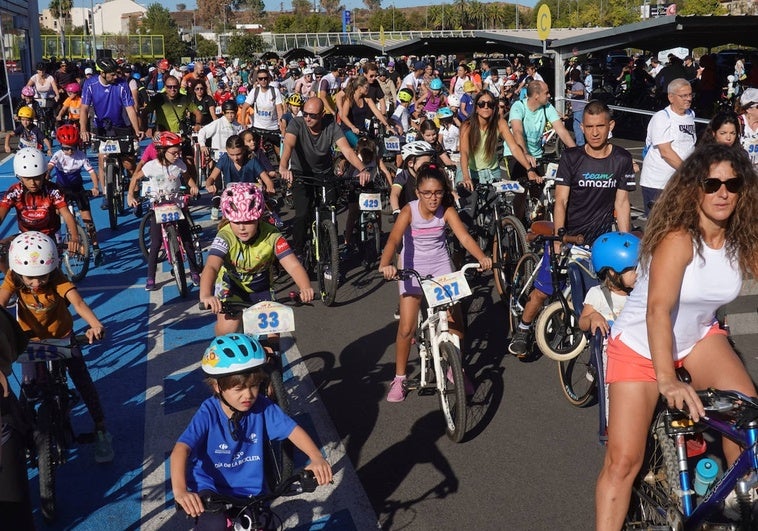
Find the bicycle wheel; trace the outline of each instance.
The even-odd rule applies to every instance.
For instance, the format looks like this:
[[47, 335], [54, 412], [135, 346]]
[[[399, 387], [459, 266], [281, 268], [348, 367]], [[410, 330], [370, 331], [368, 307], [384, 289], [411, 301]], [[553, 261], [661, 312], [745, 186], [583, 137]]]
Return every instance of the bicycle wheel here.
[[90, 256], [90, 247], [89, 236], [84, 228], [77, 221], [76, 225], [79, 242], [76, 251], [72, 252], [69, 251], [66, 244], [71, 240], [71, 236], [68, 232], [64, 224], [61, 229], [63, 235], [64, 249], [61, 256], [61, 263], [63, 272], [71, 282], [77, 282], [85, 278], [89, 268]]
[[[145, 260], [148, 260], [150, 243], [150, 238], [151, 224], [155, 216], [152, 210], [143, 216], [140, 222], [138, 244]], [[158, 264], [166, 260], [166, 255], [165, 250], [161, 248], [158, 254]]]
[[589, 343], [576, 357], [565, 361], [559, 361], [558, 366], [559, 379], [564, 396], [573, 405], [577, 407], [586, 407], [594, 404], [597, 397], [598, 374], [596, 365], [592, 363], [592, 352], [593, 344]]
[[335, 302], [339, 276], [339, 259], [337, 237], [337, 231], [332, 221], [327, 219], [321, 221], [318, 236], [318, 255], [317, 274], [319, 286], [323, 302], [327, 306], [331, 306]]
[[486, 250], [489, 246], [489, 239], [488, 230], [486, 226], [485, 215], [481, 212], [477, 214], [475, 219], [473, 228], [474, 236], [480, 249]]
[[658, 415], [648, 436], [645, 460], [632, 488], [632, 497], [624, 528], [628, 530], [669, 529], [669, 512], [681, 513], [680, 498], [677, 493], [680, 489], [676, 450], [673, 440], [666, 435], [663, 415]]
[[168, 251], [171, 258], [173, 276], [179, 290], [179, 293], [182, 298], [186, 297], [188, 293], [185, 269], [180, 248], [179, 238], [176, 225], [170, 223], [166, 228], [166, 236], [168, 244]]
[[496, 231], [492, 254], [494, 262], [501, 264], [501, 268], [494, 270], [495, 285], [502, 302], [508, 302], [510, 294], [511, 280], [515, 272], [517, 264], [526, 251], [527, 247], [526, 238], [526, 231], [521, 222], [514, 216], [507, 216], [500, 221], [501, 225], [500, 229]]
[[541, 352], [548, 357], [556, 361], [566, 361], [578, 356], [588, 343], [585, 333], [578, 327], [578, 321], [572, 309], [567, 321], [562, 305], [560, 301], [554, 301], [544, 308], [537, 318], [534, 329], [536, 342]]
[[129, 182], [130, 178], [124, 168], [122, 167], [119, 175], [119, 179], [116, 188], [117, 211], [119, 216], [126, 213], [127, 207], [126, 195], [128, 190]]
[[510, 331], [512, 332], [518, 325], [531, 288], [532, 281], [531, 277], [540, 260], [535, 253], [527, 253], [520, 258], [515, 268], [512, 280], [510, 293], [508, 298], [509, 304], [509, 309]]
[[37, 413], [36, 426], [33, 434], [35, 447], [37, 455], [37, 465], [38, 469], [41, 511], [46, 522], [50, 523], [55, 520], [57, 510], [55, 488], [55, 477], [58, 460], [58, 450], [54, 432], [54, 417], [57, 409], [48, 399], [41, 404]]
[[116, 171], [116, 165], [112, 163], [108, 163], [106, 167], [105, 182], [105, 199], [108, 203], [108, 207], [109, 225], [111, 230], [116, 230], [118, 226], [118, 207], [116, 199], [117, 192], [116, 187], [117, 172]]
[[[288, 478], [292, 475], [294, 466], [294, 445], [287, 439], [280, 441], [270, 441], [269, 451], [272, 458], [269, 482], [275, 485]], [[280, 367], [281, 361], [277, 359], [270, 364], [269, 376], [269, 380], [266, 392], [267, 397], [278, 405], [286, 415], [291, 416], [288, 396], [285, 389], [282, 376], [282, 372]]]
[[381, 214], [377, 213], [374, 217], [372, 221], [373, 234], [374, 244], [375, 260], [377, 260], [381, 257], [382, 251], [382, 241], [381, 218]]
[[440, 355], [440, 361], [442, 368], [443, 382], [437, 382], [441, 408], [445, 418], [447, 435], [453, 442], [461, 442], [465, 434], [466, 426], [466, 417], [467, 411], [465, 389], [461, 358], [461, 351], [450, 342], [445, 341], [439, 345]]

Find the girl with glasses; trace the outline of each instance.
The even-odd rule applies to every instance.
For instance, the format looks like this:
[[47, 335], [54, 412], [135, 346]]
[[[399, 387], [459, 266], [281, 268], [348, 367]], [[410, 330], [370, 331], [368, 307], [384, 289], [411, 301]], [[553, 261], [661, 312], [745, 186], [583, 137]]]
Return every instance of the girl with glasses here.
[[[391, 264], [397, 250], [402, 247], [400, 259], [403, 267], [416, 269], [421, 275], [437, 276], [452, 272], [453, 268], [446, 246], [446, 226], [449, 226], [460, 243], [480, 264], [482, 270], [489, 270], [493, 263], [478, 246], [459, 217], [454, 207], [451, 189], [445, 174], [438, 165], [426, 163], [421, 166], [416, 176], [416, 199], [405, 205], [398, 216], [381, 257], [379, 270], [387, 280], [395, 279], [397, 268]], [[402, 402], [407, 394], [402, 384], [406, 377], [406, 368], [421, 302], [422, 292], [417, 280], [413, 278], [399, 283], [400, 292], [399, 321], [396, 339], [396, 374], [391, 384], [387, 398], [388, 402]], [[460, 309], [456, 304], [451, 311], [451, 330], [462, 338], [462, 317]], [[465, 376], [466, 394], [473, 395], [474, 387]]]
[[[718, 308], [729, 303], [739, 295], [743, 276], [758, 273], [758, 229], [754, 221], [758, 216], [758, 178], [744, 150], [714, 143], [698, 147], [675, 172], [652, 209], [641, 245], [637, 282], [611, 331], [607, 349], [608, 360], [606, 381], [610, 386], [608, 445], [604, 464], [596, 486], [597, 530], [621, 529], [628, 508], [632, 484], [642, 464], [649, 427], [660, 394], [670, 405], [680, 409], [686, 407], [695, 423], [706, 413], [695, 390], [710, 388], [735, 390], [756, 397], [756, 390], [745, 367], [728, 341], [727, 332], [720, 327], [715, 314]], [[735, 460], [741, 449], [733, 442], [724, 438], [721, 445], [729, 465]], [[691, 376], [691, 385], [678, 380], [675, 369], [683, 366]]]

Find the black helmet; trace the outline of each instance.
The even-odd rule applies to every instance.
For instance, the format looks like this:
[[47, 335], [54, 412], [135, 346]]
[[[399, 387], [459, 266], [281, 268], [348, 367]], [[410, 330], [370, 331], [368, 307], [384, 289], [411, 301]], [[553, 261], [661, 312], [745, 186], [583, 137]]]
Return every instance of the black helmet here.
[[101, 58], [96, 60], [95, 65], [98, 72], [107, 73], [115, 73], [118, 68], [118, 64], [114, 59], [110, 58]]
[[235, 113], [238, 109], [238, 106], [235, 100], [231, 99], [230, 100], [224, 101], [222, 105], [221, 106], [222, 112], [231, 111], [235, 111]]
[[389, 75], [389, 73], [387, 69], [385, 68], [380, 68], [378, 71], [378, 76], [381, 77], [388, 77]]

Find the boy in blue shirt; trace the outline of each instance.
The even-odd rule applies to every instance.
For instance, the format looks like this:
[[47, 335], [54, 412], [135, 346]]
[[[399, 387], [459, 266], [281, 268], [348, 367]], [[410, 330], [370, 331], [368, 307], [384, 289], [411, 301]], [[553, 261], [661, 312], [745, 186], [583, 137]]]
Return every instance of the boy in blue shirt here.
[[234, 333], [215, 338], [203, 355], [202, 368], [215, 395], [204, 401], [173, 449], [170, 459], [171, 483], [174, 497], [188, 515], [196, 518], [197, 526], [206, 529], [225, 529], [226, 516], [222, 513], [205, 512], [200, 495], [212, 493], [239, 498], [258, 496], [264, 492], [264, 472], [265, 440], [289, 440], [309, 457], [311, 463], [305, 468], [313, 471], [320, 486], [332, 480], [331, 467], [307, 433], [265, 396], [258, 395], [265, 376], [263, 369], [266, 355], [260, 343], [250, 336]]

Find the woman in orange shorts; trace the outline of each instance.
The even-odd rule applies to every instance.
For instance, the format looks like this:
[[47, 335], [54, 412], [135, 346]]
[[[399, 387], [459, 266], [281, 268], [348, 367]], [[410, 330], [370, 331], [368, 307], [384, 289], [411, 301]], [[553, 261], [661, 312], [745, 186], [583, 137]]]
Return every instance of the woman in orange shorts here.
[[[651, 214], [642, 243], [638, 280], [620, 316], [614, 323], [608, 345], [609, 420], [607, 453], [596, 486], [596, 529], [618, 531], [622, 527], [629, 505], [632, 485], [644, 459], [646, 438], [659, 395], [678, 408], [687, 406], [695, 422], [705, 413], [695, 390], [711, 387], [737, 390], [754, 397], [757, 393], [747, 371], [716, 322], [715, 313], [719, 307], [735, 299], [740, 291], [743, 274], [758, 274], [758, 179], [744, 151], [719, 145], [701, 146], [683, 162], [666, 187]], [[734, 461], [741, 450], [733, 443], [724, 439], [723, 447], [727, 460]], [[692, 386], [678, 381], [674, 369], [682, 365], [692, 376]]]

